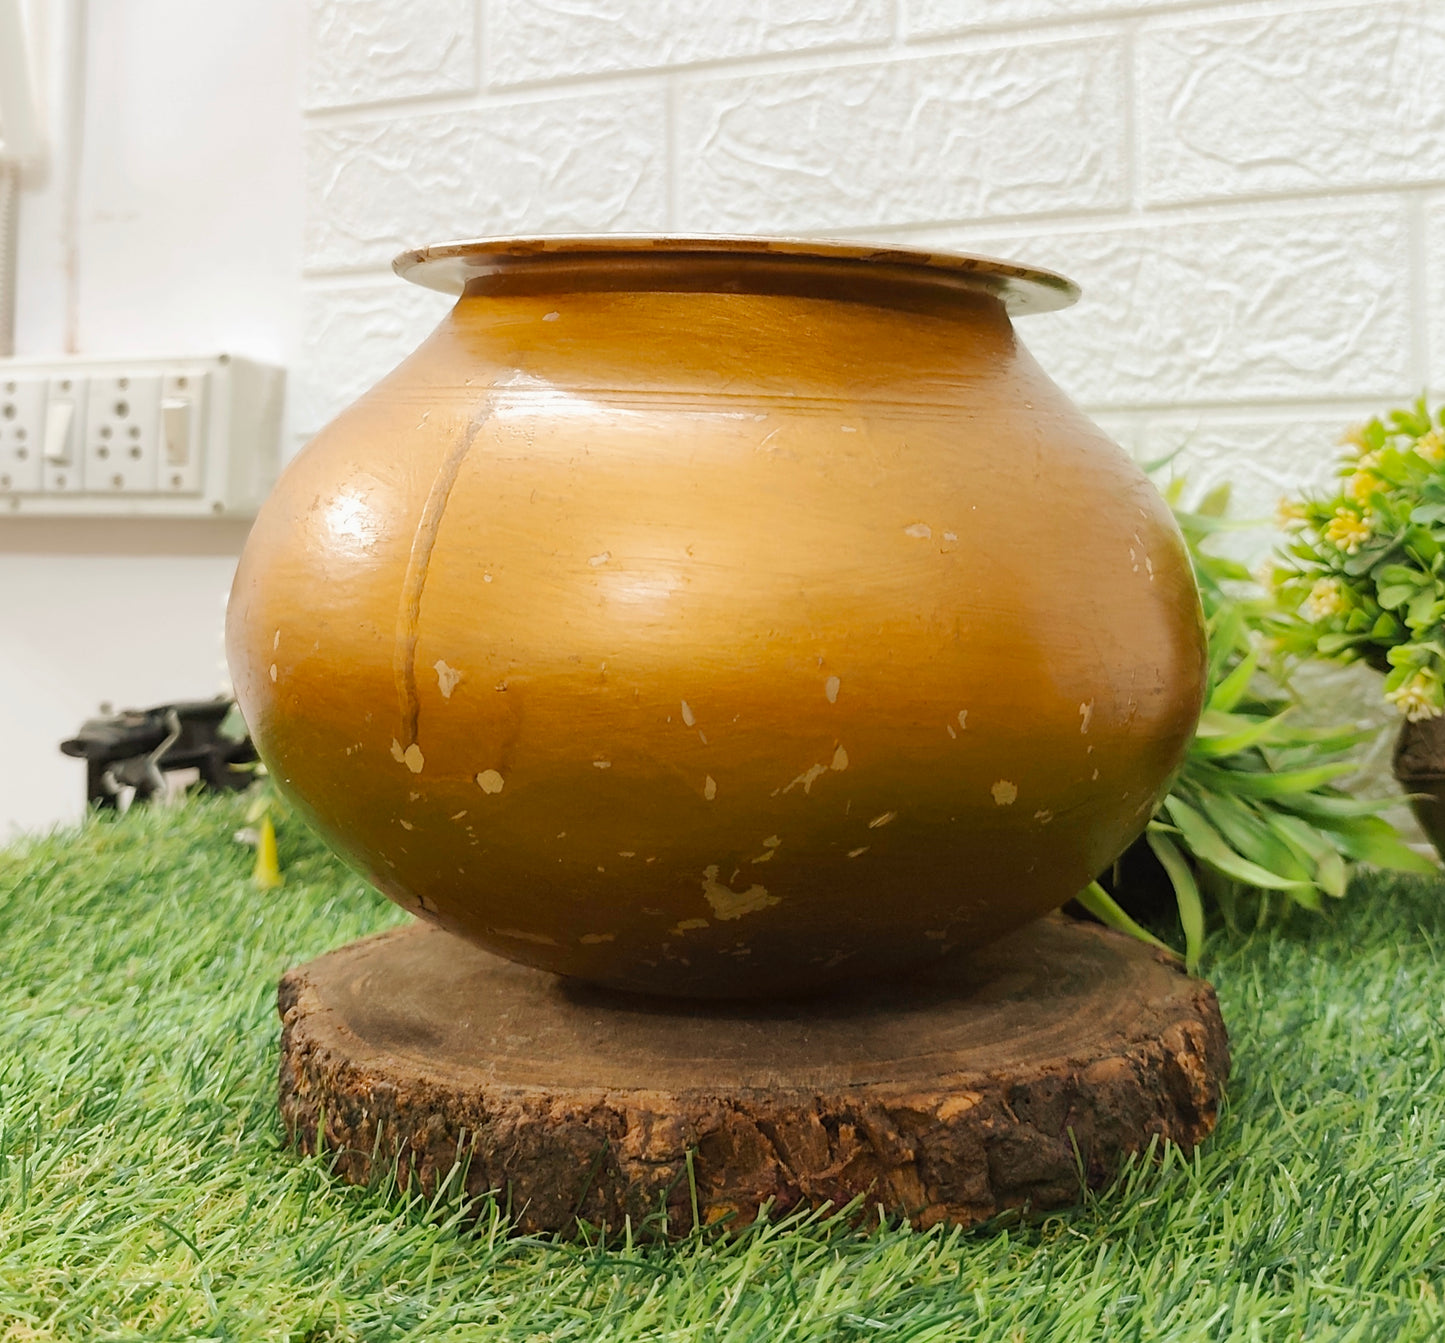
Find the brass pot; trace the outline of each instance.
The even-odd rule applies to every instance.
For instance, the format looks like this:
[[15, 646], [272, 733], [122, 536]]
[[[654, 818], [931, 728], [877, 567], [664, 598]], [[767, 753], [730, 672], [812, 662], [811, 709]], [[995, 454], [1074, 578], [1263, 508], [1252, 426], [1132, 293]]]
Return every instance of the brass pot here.
[[636, 990], [711, 996], [778, 994], [906, 966], [993, 938], [1064, 903], [1139, 835], [1182, 757], [1201, 705], [1205, 643], [1186, 549], [1166, 507], [1137, 467], [1059, 391], [1016, 339], [1009, 315], [1065, 306], [1077, 293], [1061, 276], [977, 258], [809, 242], [707, 239], [558, 238], [448, 244], [399, 257], [401, 275], [463, 296], [431, 338], [298, 455], [261, 511], [236, 573], [227, 640], [238, 696], [262, 756], [284, 789], [344, 857], [402, 906], [505, 956], [563, 974]]

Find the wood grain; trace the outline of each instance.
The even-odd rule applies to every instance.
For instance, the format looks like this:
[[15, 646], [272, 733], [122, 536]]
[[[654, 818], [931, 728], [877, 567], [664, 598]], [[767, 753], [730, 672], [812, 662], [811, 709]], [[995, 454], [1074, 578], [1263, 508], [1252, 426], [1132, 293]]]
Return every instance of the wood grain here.
[[1078, 1199], [1081, 1168], [1091, 1186], [1107, 1182], [1123, 1156], [1159, 1137], [1190, 1148], [1212, 1129], [1230, 1060], [1214, 991], [1140, 945], [1102, 929], [1052, 916], [970, 956], [956, 956], [921, 973], [793, 1001], [719, 1005], [617, 994], [502, 960], [428, 925], [415, 924], [352, 944], [289, 972], [282, 981], [281, 1110], [289, 1131], [306, 1151], [329, 1148], [343, 1177], [364, 1182], [396, 1166], [397, 1180], [431, 1190], [461, 1154], [470, 1192], [500, 1191], [524, 1230], [567, 1230], [575, 1221], [639, 1226], [664, 1210], [670, 1232], [691, 1227], [693, 1187], [701, 1220], [753, 1219], [760, 1206], [843, 1205], [856, 1196], [919, 1222], [975, 1223], [1011, 1207], [1054, 1207]]

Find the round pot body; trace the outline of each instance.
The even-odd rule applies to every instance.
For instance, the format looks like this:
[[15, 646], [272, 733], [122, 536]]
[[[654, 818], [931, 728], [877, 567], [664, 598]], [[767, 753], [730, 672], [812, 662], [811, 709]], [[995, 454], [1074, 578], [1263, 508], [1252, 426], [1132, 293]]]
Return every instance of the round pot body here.
[[1398, 735], [1392, 761], [1394, 776], [1409, 799], [1411, 809], [1418, 823], [1440, 856], [1445, 857], [1445, 719], [1436, 718], [1404, 722]]
[[1183, 755], [1199, 712], [1205, 659], [1200, 610], [1185, 549], [1166, 506], [1134, 464], [1058, 390], [1016, 339], [1009, 312], [1064, 305], [1068, 282], [994, 262], [828, 245], [700, 240], [555, 240], [453, 244], [400, 258], [398, 270], [464, 295], [427, 342], [299, 453], [260, 512], [234, 579], [227, 642], [240, 706], [273, 776], [341, 855], [404, 907], [511, 959], [631, 990], [710, 996], [778, 994], [905, 967], [995, 937], [1066, 902], [1140, 833]]

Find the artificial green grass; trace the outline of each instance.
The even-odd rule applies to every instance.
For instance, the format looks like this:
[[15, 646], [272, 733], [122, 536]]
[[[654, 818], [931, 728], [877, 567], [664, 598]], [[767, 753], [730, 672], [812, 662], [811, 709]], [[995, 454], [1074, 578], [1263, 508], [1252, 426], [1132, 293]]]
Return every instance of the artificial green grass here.
[[284, 887], [261, 893], [248, 883], [250, 853], [231, 842], [242, 806], [229, 798], [95, 822], [0, 853], [0, 1340], [107, 1339], [917, 1340], [1439, 1339], [1445, 1328], [1445, 881], [1366, 879], [1324, 917], [1296, 917], [1281, 934], [1211, 942], [1208, 961], [1233, 1037], [1235, 1072], [1216, 1136], [1196, 1155], [1141, 1163], [1107, 1194], [1037, 1224], [921, 1233], [896, 1225], [864, 1232], [817, 1216], [683, 1241], [509, 1238], [494, 1208], [468, 1228], [444, 1200], [433, 1207], [343, 1185], [285, 1147], [275, 1112], [275, 981], [284, 967], [403, 918], [297, 830], [283, 833]]

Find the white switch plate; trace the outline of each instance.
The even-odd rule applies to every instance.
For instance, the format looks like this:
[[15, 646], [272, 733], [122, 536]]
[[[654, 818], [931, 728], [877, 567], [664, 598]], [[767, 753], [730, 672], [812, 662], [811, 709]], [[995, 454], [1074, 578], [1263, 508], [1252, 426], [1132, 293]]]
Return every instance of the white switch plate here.
[[[31, 437], [38, 436], [42, 446], [41, 496], [78, 495], [83, 491], [83, 440], [87, 393], [85, 379], [68, 376], [56, 376], [45, 379], [45, 395], [39, 420], [32, 427]], [[0, 381], [0, 395], [4, 394], [10, 380]]]
[[97, 516], [251, 516], [272, 484], [279, 469], [283, 369], [224, 354], [215, 357], [0, 359], [0, 515]]
[[42, 378], [22, 380], [7, 394], [3, 391], [4, 383], [0, 381], [0, 492], [35, 493], [41, 489], [43, 460], [43, 432], [47, 395], [47, 381]]

